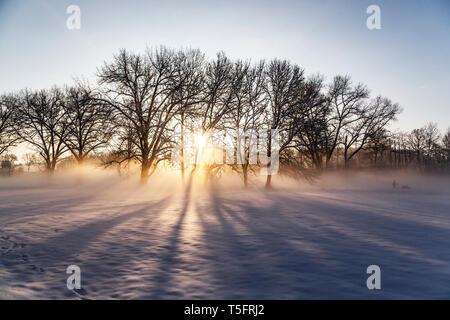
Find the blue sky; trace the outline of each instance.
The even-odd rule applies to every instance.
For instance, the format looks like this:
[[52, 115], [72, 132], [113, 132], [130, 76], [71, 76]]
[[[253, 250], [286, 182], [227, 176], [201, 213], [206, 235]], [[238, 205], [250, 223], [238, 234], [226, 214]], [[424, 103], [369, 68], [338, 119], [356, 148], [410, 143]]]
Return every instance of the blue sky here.
[[[70, 83], [73, 77], [93, 78], [97, 67], [122, 48], [140, 51], [149, 46], [190, 47], [199, 48], [211, 56], [221, 49], [232, 57], [257, 59], [277, 57], [286, 58], [302, 66], [308, 74], [321, 73], [328, 79], [338, 74], [350, 74], [354, 80], [367, 84], [373, 95], [382, 94], [401, 104], [404, 110], [393, 129], [410, 130], [431, 121], [437, 122], [441, 131], [450, 126], [450, 1], [375, 0], [249, 1], [244, 0], [236, 1], [173, 1], [29, 0], [0, 0], [0, 92], [8, 92], [26, 87], [43, 88], [58, 84]], [[367, 30], [366, 25], [366, 9], [371, 3], [381, 7], [381, 30]], [[81, 7], [81, 30], [66, 29], [67, 8], [71, 3]]]

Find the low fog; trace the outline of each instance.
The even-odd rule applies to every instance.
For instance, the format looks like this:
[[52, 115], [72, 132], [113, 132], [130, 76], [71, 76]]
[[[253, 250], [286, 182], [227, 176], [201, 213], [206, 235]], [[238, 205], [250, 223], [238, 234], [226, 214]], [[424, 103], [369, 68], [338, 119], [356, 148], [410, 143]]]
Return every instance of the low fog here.
[[[89, 299], [93, 298], [152, 299], [246, 299], [351, 298], [443, 298], [449, 293], [445, 285], [450, 279], [448, 261], [450, 257], [449, 180], [437, 176], [412, 174], [405, 171], [379, 172], [352, 172], [327, 174], [308, 180], [274, 176], [271, 190], [264, 188], [264, 177], [254, 176], [246, 190], [239, 176], [230, 174], [211, 180], [205, 185], [200, 173], [188, 176], [183, 187], [179, 174], [158, 172], [142, 186], [137, 174], [119, 175], [113, 170], [92, 168], [58, 172], [53, 175], [33, 174], [0, 179], [0, 298], [26, 298]], [[373, 292], [366, 289], [366, 267], [373, 264], [379, 265], [383, 273], [383, 290]], [[82, 276], [82, 289], [70, 290], [66, 286], [66, 268], [70, 265], [80, 266]]]
[[[266, 176], [260, 175], [256, 172], [250, 177], [249, 185], [246, 189], [243, 184], [242, 176], [228, 170], [215, 177], [211, 177], [206, 183], [204, 179], [204, 173], [200, 170], [194, 172], [186, 170], [186, 177], [183, 183], [178, 170], [168, 168], [157, 171], [146, 183], [142, 184], [139, 177], [139, 168], [133, 168], [124, 172], [93, 165], [84, 165], [58, 171], [52, 174], [37, 172], [0, 177], [0, 190], [4, 192], [15, 189], [37, 189], [41, 190], [45, 189], [68, 190], [73, 193], [80, 193], [97, 189], [101, 189], [101, 193], [112, 194], [118, 190], [121, 194], [130, 192], [144, 194], [185, 192], [190, 181], [193, 190], [205, 192], [215, 189], [223, 192], [241, 190], [245, 192], [259, 192], [266, 191], [265, 184]], [[325, 172], [302, 178], [293, 178], [280, 174], [273, 176], [271, 192], [287, 190], [296, 191], [334, 191], [362, 191], [412, 193], [448, 193], [450, 189], [450, 180], [446, 174], [442, 175], [416, 172], [418, 170], [352, 170], [348, 169]]]

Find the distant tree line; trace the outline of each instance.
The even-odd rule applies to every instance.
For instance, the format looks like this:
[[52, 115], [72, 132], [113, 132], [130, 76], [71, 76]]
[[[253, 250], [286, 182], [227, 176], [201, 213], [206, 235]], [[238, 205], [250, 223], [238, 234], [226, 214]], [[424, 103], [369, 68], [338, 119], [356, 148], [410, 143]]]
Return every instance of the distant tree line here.
[[[175, 139], [176, 133], [188, 131], [205, 133], [214, 130], [233, 130], [238, 132], [256, 129], [277, 129], [280, 134], [280, 173], [299, 177], [335, 168], [366, 167], [383, 167], [402, 168], [416, 166], [423, 169], [449, 171], [449, 131], [442, 137], [433, 124], [402, 134], [390, 132], [388, 127], [401, 111], [400, 106], [383, 96], [371, 97], [368, 88], [360, 83], [354, 83], [349, 76], [335, 76], [329, 84], [319, 75], [307, 76], [301, 67], [288, 61], [276, 59], [265, 61], [232, 60], [223, 53], [208, 61], [200, 50], [176, 50], [160, 47], [140, 54], [122, 50], [97, 70], [98, 83], [94, 86], [80, 81], [71, 86], [39, 90], [25, 89], [15, 93], [3, 94], [0, 98], [0, 156], [5, 155], [10, 148], [24, 142], [33, 147], [48, 172], [53, 172], [60, 162], [69, 155], [80, 164], [90, 157], [98, 157], [107, 165], [126, 166], [133, 162], [139, 164], [142, 181], [146, 181], [162, 163], [171, 161], [171, 150], [185, 141]], [[248, 175], [261, 165], [248, 163], [249, 147], [244, 152], [244, 163], [229, 166], [242, 176], [244, 184], [248, 185]], [[183, 180], [189, 166], [182, 154], [179, 166]], [[212, 165], [207, 169], [208, 176], [223, 169], [226, 165]], [[37, 162], [33, 155], [27, 155], [26, 163]], [[270, 185], [272, 177], [268, 175], [266, 185]]]

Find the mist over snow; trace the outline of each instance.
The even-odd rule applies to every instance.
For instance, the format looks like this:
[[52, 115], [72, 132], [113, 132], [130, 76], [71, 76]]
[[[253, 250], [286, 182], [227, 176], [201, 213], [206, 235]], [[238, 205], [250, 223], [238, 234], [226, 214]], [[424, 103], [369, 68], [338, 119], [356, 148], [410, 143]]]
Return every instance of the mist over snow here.
[[[57, 173], [50, 180], [46, 175], [23, 176], [0, 179], [0, 298], [53, 299], [268, 299], [415, 298], [449, 298], [450, 256], [449, 179], [436, 176], [421, 176], [399, 171], [384, 173], [327, 174], [311, 182], [299, 182], [275, 175], [272, 190], [263, 190], [263, 179], [254, 182], [247, 191], [238, 178], [224, 177], [206, 187], [194, 177], [182, 187], [178, 175], [158, 174], [151, 178], [146, 186], [140, 186], [137, 177], [119, 177], [116, 172], [91, 169], [81, 172]], [[368, 290], [366, 286], [366, 267], [377, 264], [381, 269], [381, 290]], [[66, 286], [68, 265], [78, 265], [81, 270], [81, 290], [69, 290]], [[392, 187], [393, 178], [397, 181], [396, 189]]]

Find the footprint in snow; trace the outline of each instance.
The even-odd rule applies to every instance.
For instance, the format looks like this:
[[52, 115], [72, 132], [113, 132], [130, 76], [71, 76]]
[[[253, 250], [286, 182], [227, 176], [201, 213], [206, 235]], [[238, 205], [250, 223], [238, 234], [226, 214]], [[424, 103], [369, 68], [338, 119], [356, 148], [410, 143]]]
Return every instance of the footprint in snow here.
[[42, 268], [38, 267], [34, 265], [31, 265], [32, 270], [34, 271], [38, 271], [42, 273], [46, 271]]
[[73, 290], [77, 295], [82, 296], [86, 295], [87, 293], [85, 289], [81, 288], [79, 289], [73, 289]]

